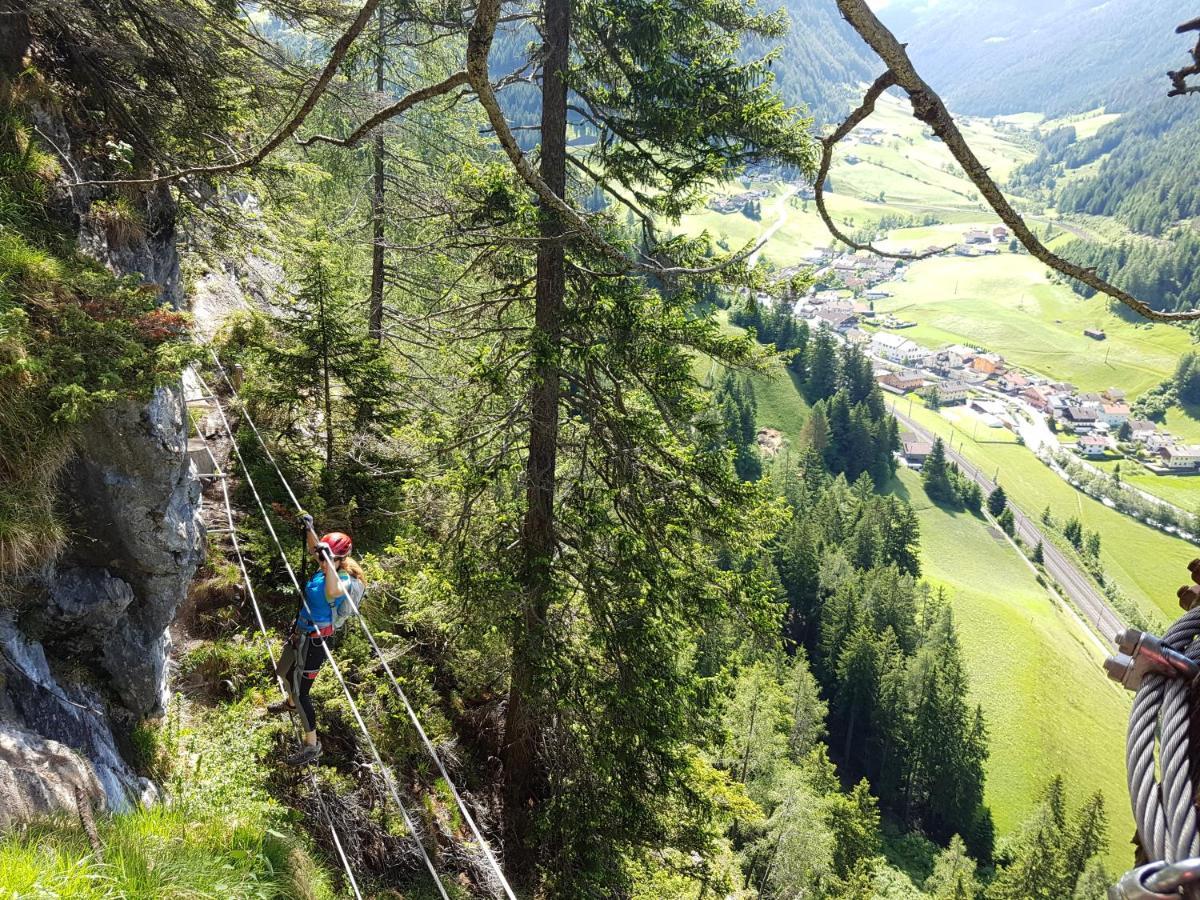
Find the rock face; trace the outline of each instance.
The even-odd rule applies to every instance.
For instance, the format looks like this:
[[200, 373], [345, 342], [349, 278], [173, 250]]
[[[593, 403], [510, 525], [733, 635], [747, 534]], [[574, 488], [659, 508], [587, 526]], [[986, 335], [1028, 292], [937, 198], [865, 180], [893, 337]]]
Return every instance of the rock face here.
[[181, 389], [160, 389], [146, 407], [127, 406], [112, 410], [90, 429], [87, 448], [74, 463], [67, 482], [79, 531], [91, 540], [69, 551], [66, 558], [77, 564], [56, 573], [48, 588], [52, 602], [47, 610], [98, 639], [99, 660], [125, 707], [140, 717], [161, 715], [166, 695], [165, 665], [168, 648], [167, 628], [174, 618], [201, 557], [202, 527], [199, 518], [200, 483], [191, 471], [187, 451], [186, 417]]
[[[158, 389], [148, 403], [114, 406], [88, 426], [64, 478], [63, 495], [73, 538], [60, 560], [35, 576], [0, 583], [0, 746], [0, 826], [58, 809], [75, 810], [75, 788], [115, 809], [154, 796], [154, 787], [137, 776], [118, 751], [134, 722], [163, 713], [167, 695], [168, 631], [203, 554], [204, 535], [200, 517], [200, 485], [187, 455], [187, 417], [181, 384]], [[160, 287], [163, 301], [180, 308], [182, 299], [175, 229], [175, 207], [168, 189], [145, 192], [138, 203], [145, 213], [145, 232], [114, 247], [88, 210], [93, 197], [82, 190], [62, 191], [53, 208], [78, 228], [79, 247], [120, 275], [137, 274]], [[51, 135], [73, 169], [71, 133], [60, 114], [46, 107], [30, 110], [43, 133]]]
[[62, 810], [74, 809], [77, 803], [76, 790], [80, 790], [87, 801], [100, 808], [105, 806], [105, 792], [90, 766], [69, 748], [53, 740], [46, 740], [27, 730], [0, 723], [0, 830], [17, 823]]

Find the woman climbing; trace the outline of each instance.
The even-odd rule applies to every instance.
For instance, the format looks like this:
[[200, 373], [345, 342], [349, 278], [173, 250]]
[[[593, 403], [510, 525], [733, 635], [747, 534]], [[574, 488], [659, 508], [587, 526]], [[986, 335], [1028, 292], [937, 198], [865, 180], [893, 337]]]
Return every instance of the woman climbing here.
[[303, 514], [307, 550], [318, 558], [318, 570], [305, 586], [303, 600], [288, 641], [281, 655], [276, 671], [286, 687], [287, 699], [270, 705], [268, 709], [274, 713], [298, 712], [304, 731], [304, 746], [286, 759], [287, 764], [297, 766], [313, 763], [321, 755], [322, 749], [316, 733], [315, 715], [310, 693], [314, 681], [326, 658], [325, 642], [343, 622], [356, 612], [365, 590], [365, 581], [362, 569], [350, 555], [353, 546], [350, 537], [340, 532], [332, 532], [318, 538], [313, 526], [313, 517]]

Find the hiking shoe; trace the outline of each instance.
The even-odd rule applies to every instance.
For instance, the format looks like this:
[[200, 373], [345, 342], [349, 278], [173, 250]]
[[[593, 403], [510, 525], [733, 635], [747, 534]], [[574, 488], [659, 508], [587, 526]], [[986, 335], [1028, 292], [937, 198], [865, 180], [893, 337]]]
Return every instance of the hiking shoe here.
[[295, 711], [295, 707], [286, 700], [281, 700], [276, 702], [272, 703], [267, 706], [267, 712], [274, 714], [287, 714]]
[[321, 756], [322, 752], [321, 744], [319, 742], [312, 745], [307, 744], [297, 752], [287, 757], [285, 761], [287, 765], [296, 767], [310, 764], [314, 762]]

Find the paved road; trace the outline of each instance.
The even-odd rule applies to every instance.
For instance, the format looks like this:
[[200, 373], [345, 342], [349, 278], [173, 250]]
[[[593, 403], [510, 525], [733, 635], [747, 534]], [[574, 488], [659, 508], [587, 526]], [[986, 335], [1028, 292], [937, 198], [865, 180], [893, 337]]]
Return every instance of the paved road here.
[[[1096, 628], [1104, 638], [1110, 639], [1127, 627], [1122, 618], [1109, 604], [1106, 598], [1065, 554], [1044, 538], [1039, 525], [1012, 504], [1010, 498], [1009, 507], [1013, 513], [1017, 535], [1030, 547], [1035, 547], [1040, 540], [1043, 544], [1044, 566], [1082, 613]], [[966, 474], [979, 484], [986, 497], [997, 486], [957, 451], [946, 446], [947, 456]], [[893, 408], [893, 414], [903, 427], [929, 442], [934, 441], [934, 435], [898, 410]]]

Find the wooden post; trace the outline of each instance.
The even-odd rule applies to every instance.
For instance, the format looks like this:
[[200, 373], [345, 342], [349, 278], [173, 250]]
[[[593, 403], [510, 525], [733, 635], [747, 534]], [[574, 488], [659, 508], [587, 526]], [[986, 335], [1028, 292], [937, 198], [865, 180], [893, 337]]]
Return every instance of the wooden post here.
[[235, 390], [239, 392], [242, 388], [244, 377], [244, 370], [242, 364], [234, 364], [231, 380]]

